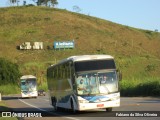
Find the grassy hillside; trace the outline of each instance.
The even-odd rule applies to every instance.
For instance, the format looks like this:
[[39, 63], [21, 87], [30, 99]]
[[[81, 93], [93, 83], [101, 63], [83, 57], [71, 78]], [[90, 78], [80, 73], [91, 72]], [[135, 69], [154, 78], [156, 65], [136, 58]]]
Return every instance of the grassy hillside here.
[[[46, 80], [45, 76], [46, 72], [46, 68], [51, 64], [53, 64], [59, 60], [67, 57], [72, 55], [93, 54], [109, 54], [115, 57], [117, 65], [122, 72], [124, 80], [139, 80], [141, 81], [149, 78], [159, 80], [160, 76], [160, 33], [147, 30], [138, 29], [127, 26], [125, 26], [108, 21], [97, 18], [71, 12], [64, 10], [42, 7], [13, 7], [9, 8], [0, 8], [0, 56], [8, 59], [19, 64], [22, 74], [35, 74], [39, 79], [39, 84], [41, 84]], [[76, 49], [70, 50], [56, 51], [52, 49], [46, 49], [49, 48], [53, 48], [53, 41], [63, 41], [65, 40], [75, 40], [76, 45]], [[17, 49], [17, 47], [24, 42], [30, 42], [32, 43], [36, 41], [39, 42], [44, 42], [44, 50], [27, 50], [22, 51]]]

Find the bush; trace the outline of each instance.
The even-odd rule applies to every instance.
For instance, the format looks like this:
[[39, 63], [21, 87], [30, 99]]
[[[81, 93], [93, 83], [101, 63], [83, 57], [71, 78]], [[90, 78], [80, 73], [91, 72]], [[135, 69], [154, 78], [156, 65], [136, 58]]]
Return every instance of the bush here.
[[20, 75], [19, 69], [17, 64], [11, 62], [3, 58], [0, 58], [0, 81], [1, 85], [10, 84], [17, 84], [19, 79]]
[[142, 84], [142, 83], [138, 85], [135, 89], [137, 91], [137, 95], [148, 96], [156, 95], [156, 96], [160, 95], [158, 91], [156, 94], [156, 92], [158, 88], [158, 86], [160, 90], [159, 82], [157, 81], [152, 81], [154, 82], [151, 81], [149, 82], [147, 82]]
[[20, 86], [12, 84], [7, 84], [5, 85], [0, 85], [0, 92], [2, 95], [15, 94], [20, 94], [20, 90], [21, 92], [20, 87]]
[[127, 80], [121, 81], [120, 86], [121, 84], [121, 95], [124, 96], [160, 96], [160, 83], [159, 79], [146, 79], [142, 80]]
[[152, 64], [148, 65], [147, 65], [145, 69], [145, 71], [150, 72], [151, 71], [155, 71], [156, 65]]

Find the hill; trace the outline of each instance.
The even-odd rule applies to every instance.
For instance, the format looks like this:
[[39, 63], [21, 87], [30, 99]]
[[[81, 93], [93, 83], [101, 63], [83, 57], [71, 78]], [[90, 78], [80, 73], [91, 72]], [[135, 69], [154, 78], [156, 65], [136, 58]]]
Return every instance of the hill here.
[[[89, 16], [75, 13], [64, 10], [52, 8], [41, 7], [37, 7], [20, 7], [0, 8], [0, 57], [3, 57], [17, 63], [20, 67], [22, 74], [35, 74], [38, 76], [40, 85], [46, 78], [45, 77], [46, 69], [49, 65], [69, 56], [75, 55], [90, 54], [109, 54], [115, 57], [118, 68], [122, 71], [123, 75], [123, 79], [134, 79], [155, 78], [160, 78], [160, 33], [152, 31], [139, 29], [135, 28], [114, 23], [110, 21], [105, 20]], [[48, 48], [53, 48], [53, 41], [64, 41], [67, 40], [75, 40], [75, 49], [61, 50], [56, 51]], [[44, 50], [18, 50], [17, 47], [24, 42], [43, 42], [44, 46]]]

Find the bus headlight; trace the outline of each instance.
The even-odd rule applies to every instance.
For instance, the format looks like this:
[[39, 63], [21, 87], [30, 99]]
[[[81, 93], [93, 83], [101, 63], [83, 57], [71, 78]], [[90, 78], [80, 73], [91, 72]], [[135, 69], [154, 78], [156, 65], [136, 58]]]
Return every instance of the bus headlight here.
[[79, 103], [89, 103], [89, 101], [85, 100], [79, 100]]
[[117, 97], [114, 97], [110, 99], [113, 101], [114, 101], [120, 98], [118, 95]]

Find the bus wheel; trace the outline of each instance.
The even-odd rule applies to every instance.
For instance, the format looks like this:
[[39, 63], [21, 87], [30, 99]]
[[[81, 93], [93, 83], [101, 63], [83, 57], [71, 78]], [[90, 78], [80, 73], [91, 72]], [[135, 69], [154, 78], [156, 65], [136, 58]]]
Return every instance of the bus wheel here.
[[74, 107], [73, 100], [71, 100], [71, 111], [72, 113], [76, 113], [76, 111]]
[[107, 113], [108, 112], [112, 112], [112, 108], [106, 108]]
[[56, 107], [57, 101], [55, 97], [53, 97], [52, 100], [52, 106], [53, 106], [55, 111], [57, 111], [57, 105]]

